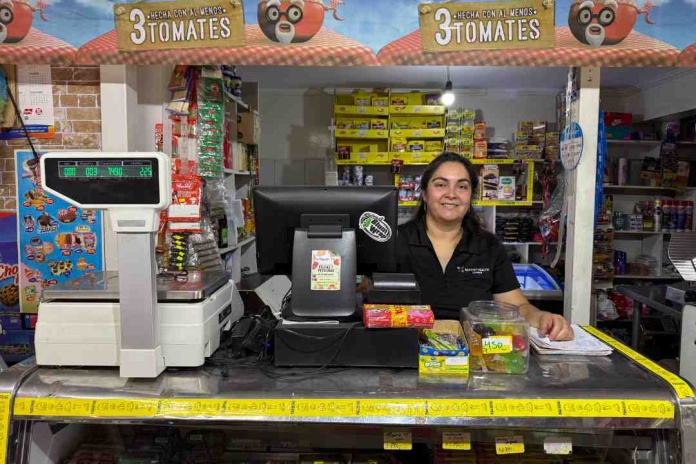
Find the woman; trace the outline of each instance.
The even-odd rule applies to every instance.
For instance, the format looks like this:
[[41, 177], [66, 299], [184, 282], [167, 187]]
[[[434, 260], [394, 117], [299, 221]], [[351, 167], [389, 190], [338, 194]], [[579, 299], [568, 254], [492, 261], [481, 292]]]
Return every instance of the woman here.
[[400, 227], [397, 244], [398, 260], [398, 272], [414, 273], [421, 288], [424, 303], [431, 305], [438, 318], [459, 319], [459, 310], [475, 300], [492, 300], [513, 304], [519, 307], [521, 315], [542, 334], [547, 334], [551, 340], [569, 340], [573, 338], [572, 328], [562, 316], [542, 311], [530, 304], [520, 289], [512, 264], [501, 242], [495, 236], [481, 229], [478, 217], [471, 207], [472, 198], [478, 187], [479, 179], [474, 166], [467, 160], [456, 153], [444, 152], [426, 167], [421, 179], [421, 200], [414, 219]]

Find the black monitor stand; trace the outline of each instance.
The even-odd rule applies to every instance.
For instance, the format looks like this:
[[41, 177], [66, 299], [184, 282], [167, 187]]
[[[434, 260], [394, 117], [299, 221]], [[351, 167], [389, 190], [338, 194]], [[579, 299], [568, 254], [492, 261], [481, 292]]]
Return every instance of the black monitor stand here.
[[291, 318], [306, 320], [360, 320], [360, 312], [356, 300], [356, 272], [357, 268], [356, 231], [350, 228], [349, 215], [333, 214], [309, 214], [301, 216], [301, 227], [295, 230], [293, 248], [292, 277], [292, 297], [290, 305]]

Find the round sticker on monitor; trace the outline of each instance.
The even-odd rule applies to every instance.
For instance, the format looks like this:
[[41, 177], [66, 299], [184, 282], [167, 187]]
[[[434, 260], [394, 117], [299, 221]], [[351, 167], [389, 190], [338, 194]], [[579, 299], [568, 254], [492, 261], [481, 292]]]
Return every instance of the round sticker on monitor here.
[[366, 211], [361, 216], [359, 220], [359, 228], [367, 235], [374, 240], [380, 242], [386, 242], [392, 237], [392, 230], [388, 223], [386, 222], [384, 217], [372, 212]]

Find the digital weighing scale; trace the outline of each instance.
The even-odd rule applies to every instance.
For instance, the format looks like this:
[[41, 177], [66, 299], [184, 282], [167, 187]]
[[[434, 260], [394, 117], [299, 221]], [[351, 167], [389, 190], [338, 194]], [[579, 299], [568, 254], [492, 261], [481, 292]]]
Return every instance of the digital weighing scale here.
[[168, 207], [171, 200], [171, 168], [168, 156], [161, 153], [61, 153], [46, 153], [40, 161], [42, 183], [45, 190], [80, 208], [110, 211], [111, 226], [117, 235], [119, 272], [88, 273], [80, 278], [44, 290], [35, 333], [36, 360], [41, 365], [119, 366], [121, 377], [155, 377], [167, 367], [198, 366], [219, 347], [221, 331], [243, 315], [243, 306], [240, 295], [227, 273], [193, 272], [177, 278], [157, 276], [155, 258], [155, 235], [159, 226], [159, 213]]

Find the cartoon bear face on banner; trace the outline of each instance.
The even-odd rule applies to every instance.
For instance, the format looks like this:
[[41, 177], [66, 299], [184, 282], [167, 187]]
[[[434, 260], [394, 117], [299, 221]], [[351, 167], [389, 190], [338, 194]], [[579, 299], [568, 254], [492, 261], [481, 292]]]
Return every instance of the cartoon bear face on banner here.
[[639, 9], [636, 5], [635, 0], [575, 0], [570, 10], [568, 23], [571, 31], [578, 41], [592, 46], [613, 45], [620, 43], [631, 33], [636, 23], [639, 14], [646, 14], [645, 19], [648, 24], [653, 24], [649, 18], [649, 13], [653, 5], [648, 2], [643, 8]]
[[260, 28], [269, 39], [282, 44], [299, 43], [306, 42], [315, 36], [320, 30], [324, 22], [326, 11], [333, 11], [334, 19], [341, 20], [337, 15], [336, 8], [342, 1], [332, 0], [332, 7], [326, 7], [321, 0], [259, 0], [257, 12], [257, 17]]

